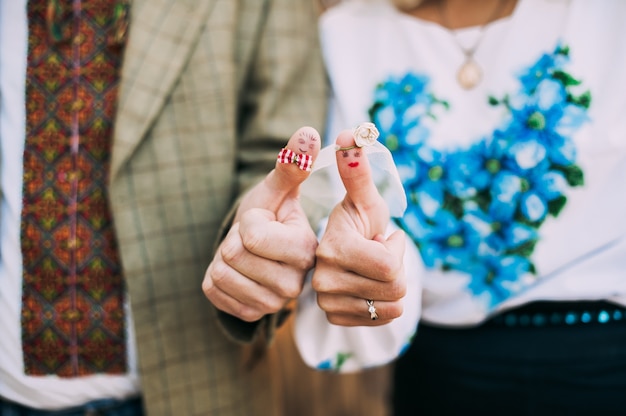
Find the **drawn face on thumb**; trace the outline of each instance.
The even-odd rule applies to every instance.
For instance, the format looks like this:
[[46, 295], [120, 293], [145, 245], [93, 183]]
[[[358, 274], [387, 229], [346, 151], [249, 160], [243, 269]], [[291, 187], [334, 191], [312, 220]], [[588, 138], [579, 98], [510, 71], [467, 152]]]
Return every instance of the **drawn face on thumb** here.
[[303, 154], [309, 154], [313, 156], [317, 156], [317, 151], [319, 151], [320, 145], [320, 140], [319, 135], [316, 131], [312, 129], [301, 129], [294, 144], [297, 149], [298, 153]]
[[341, 178], [349, 198], [358, 203], [370, 204], [376, 197], [380, 198], [373, 181], [370, 164], [367, 154], [366, 148], [374, 144], [378, 136], [378, 132], [372, 123], [363, 123], [353, 130], [344, 130], [337, 136], [335, 149], [338, 172]]
[[365, 164], [367, 164], [367, 159], [362, 148], [356, 147], [349, 149], [342, 149], [338, 150], [337, 161], [338, 159], [338, 167], [341, 176], [346, 178], [361, 174], [362, 174], [364, 168], [366, 168]]
[[347, 131], [341, 132], [336, 141], [337, 155], [337, 162], [340, 174], [342, 178], [348, 178], [369, 173], [369, 163], [365, 153], [364, 147], [374, 145], [379, 136], [379, 132], [374, 124], [369, 122], [365, 122], [354, 128], [351, 132]]
[[[380, 195], [372, 178], [372, 174], [367, 147], [373, 145], [377, 136], [374, 125], [365, 124], [352, 131], [346, 130], [340, 133], [336, 140], [336, 157], [338, 172], [346, 191], [344, 199], [345, 203], [341, 205], [352, 218], [360, 218], [355, 222], [363, 225], [362, 231], [364, 236], [369, 239], [373, 238], [375, 235], [384, 233], [386, 225], [389, 220], [389, 214], [386, 204]], [[360, 134], [365, 127], [372, 133], [366, 134]], [[364, 135], [367, 140], [363, 140]]]

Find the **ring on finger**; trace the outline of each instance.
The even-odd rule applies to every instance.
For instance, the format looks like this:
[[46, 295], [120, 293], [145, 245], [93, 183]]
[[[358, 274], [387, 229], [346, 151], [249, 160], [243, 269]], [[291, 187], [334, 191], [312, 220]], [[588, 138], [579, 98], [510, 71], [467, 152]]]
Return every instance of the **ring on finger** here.
[[368, 307], [368, 311], [370, 314], [370, 318], [371, 320], [375, 320], [378, 319], [378, 316], [376, 308], [374, 305], [374, 301], [372, 300], [366, 300], [367, 305]]

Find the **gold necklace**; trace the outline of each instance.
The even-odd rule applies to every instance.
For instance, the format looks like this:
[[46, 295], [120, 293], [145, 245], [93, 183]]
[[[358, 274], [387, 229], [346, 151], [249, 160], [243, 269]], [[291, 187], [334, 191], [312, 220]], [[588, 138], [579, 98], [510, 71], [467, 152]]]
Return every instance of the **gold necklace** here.
[[[500, 15], [508, 1], [506, 0], [498, 0], [496, 7], [488, 20], [479, 27], [479, 34], [474, 44], [469, 47], [465, 47], [458, 41], [456, 32], [450, 29], [448, 29], [455, 43], [464, 55], [464, 60], [457, 72], [457, 80], [461, 87], [467, 90], [471, 89], [478, 85], [482, 79], [483, 73], [482, 69], [474, 57], [474, 55], [478, 48], [483, 38], [486, 26], [493, 21]], [[438, 9], [443, 26], [447, 28], [451, 27], [446, 16], [444, 8], [444, 2], [440, 0]]]

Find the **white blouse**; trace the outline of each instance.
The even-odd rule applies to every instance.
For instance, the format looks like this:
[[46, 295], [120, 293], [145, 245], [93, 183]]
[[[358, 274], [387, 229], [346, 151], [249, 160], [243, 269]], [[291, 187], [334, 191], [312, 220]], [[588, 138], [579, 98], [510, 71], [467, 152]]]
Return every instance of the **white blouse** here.
[[[381, 132], [380, 141], [391, 150], [410, 203], [403, 217], [396, 221], [418, 249], [408, 252], [405, 267], [416, 293], [409, 294], [404, 319], [457, 327], [476, 325], [497, 312], [537, 299], [570, 300], [604, 299], [626, 305], [626, 93], [626, 2], [619, 0], [520, 0], [511, 16], [485, 25], [452, 31], [397, 11], [388, 0], [344, 2], [323, 14], [320, 31], [327, 68], [334, 92], [328, 137], [330, 143], [339, 131], [366, 121], [374, 121]], [[361, 347], [342, 341], [305, 343], [304, 326], [299, 323], [295, 334], [306, 362], [315, 367], [327, 368], [333, 354], [358, 357]], [[455, 74], [464, 61], [463, 48], [479, 42], [474, 58], [482, 70], [483, 79], [471, 91], [461, 88]], [[397, 339], [386, 360], [403, 350], [402, 340], [409, 337], [408, 323], [388, 339]], [[367, 359], [353, 367], [342, 358], [339, 372], [378, 363]]]

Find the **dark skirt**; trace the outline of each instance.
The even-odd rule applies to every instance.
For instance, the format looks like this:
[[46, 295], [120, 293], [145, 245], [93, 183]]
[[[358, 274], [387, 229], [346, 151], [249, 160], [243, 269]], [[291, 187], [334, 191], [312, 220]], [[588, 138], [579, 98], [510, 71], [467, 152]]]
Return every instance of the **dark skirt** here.
[[414, 343], [395, 365], [393, 399], [394, 416], [437, 415], [551, 415], [626, 415], [626, 310], [604, 302], [536, 302], [490, 320], [477, 327], [469, 329], [440, 328], [420, 323]]

